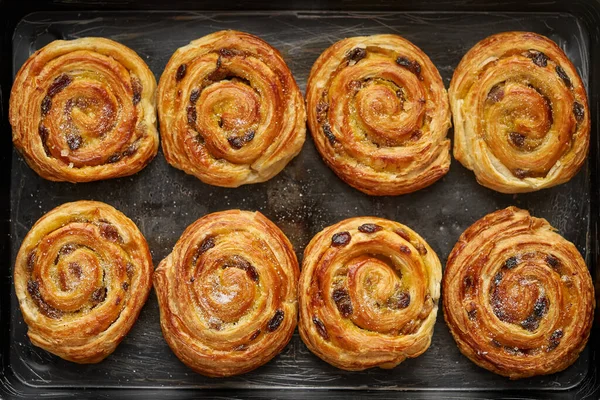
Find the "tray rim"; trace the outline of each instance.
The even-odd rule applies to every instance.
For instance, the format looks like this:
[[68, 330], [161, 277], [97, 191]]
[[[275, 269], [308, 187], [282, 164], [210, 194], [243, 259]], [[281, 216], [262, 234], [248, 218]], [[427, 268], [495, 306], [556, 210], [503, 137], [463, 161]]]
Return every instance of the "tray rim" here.
[[[203, 8], [198, 9], [198, 4], [189, 0], [179, 1], [184, 7], [178, 10], [161, 9], [166, 5], [158, 0], [150, 0], [141, 5], [134, 0], [117, 1], [107, 1], [102, 12], [164, 12], [183, 13], [187, 12], [234, 13], [305, 13], [310, 14], [354, 12], [384, 12], [455, 13], [460, 11], [485, 13], [490, 11], [510, 13], [565, 14], [574, 16], [587, 28], [590, 39], [590, 66], [600, 59], [600, 0], [578, 0], [570, 2], [572, 9], [560, 8], [568, 4], [553, 3], [549, 5], [542, 0], [521, 4], [515, 0], [487, 5], [484, 0], [476, 0], [468, 5], [464, 2], [452, 10], [447, 8], [457, 5], [455, 0], [437, 0], [424, 3], [409, 1], [397, 4], [392, 0], [385, 0], [371, 9], [372, 4], [355, 0], [347, 2], [335, 1], [302, 0], [298, 2], [306, 5], [305, 9], [295, 7], [291, 9], [281, 8], [279, 3], [274, 6], [267, 0], [241, 0], [244, 11], [227, 10], [216, 0], [207, 0], [202, 3]], [[42, 394], [50, 398], [111, 396], [126, 391], [128, 397], [139, 398], [157, 395], [157, 389], [124, 387], [117, 389], [92, 389], [70, 388], [58, 389], [40, 388], [23, 381], [11, 371], [8, 358], [10, 343], [10, 308], [1, 306], [10, 303], [12, 280], [10, 276], [10, 199], [11, 177], [9, 173], [0, 174], [0, 187], [7, 198], [0, 196], [0, 254], [6, 267], [0, 286], [0, 319], [0, 398], [34, 398]], [[440, 389], [436, 388], [404, 388], [400, 390], [377, 389], [360, 391], [361, 395], [380, 398], [395, 397], [404, 394], [411, 397], [443, 398], [451, 397], [481, 398], [495, 394], [517, 398], [543, 397], [548, 398], [595, 398], [600, 396], [600, 307], [596, 307], [595, 325], [590, 338], [590, 367], [584, 379], [574, 387], [542, 390], [534, 389], [530, 391], [499, 389], [484, 392], [467, 388]], [[0, 0], [0, 26], [3, 30], [0, 45], [0, 121], [3, 131], [10, 132], [7, 116], [9, 92], [12, 86], [12, 39], [18, 25], [28, 16], [37, 12], [76, 11], [91, 13], [97, 10], [99, 3], [93, 0], [76, 1], [60, 0], [48, 0], [27, 4], [14, 5], [16, 2]], [[590, 178], [590, 253], [589, 266], [595, 283], [597, 303], [600, 296], [600, 237], [598, 207], [600, 203], [600, 180], [597, 174], [600, 166], [600, 127], [592, 130], [592, 138], [589, 157]], [[298, 393], [322, 394], [334, 398], [346, 397], [352, 389], [339, 389], [303, 388], [298, 390], [276, 389], [210, 389], [210, 394], [214, 396], [258, 398], [267, 397], [295, 398]], [[600, 69], [591, 67], [589, 73], [588, 88], [593, 127], [600, 121]], [[188, 397], [198, 392], [189, 388], [158, 388], [161, 398]], [[9, 134], [0, 136], [6, 150], [0, 153], [0, 162], [9, 172], [12, 159], [12, 145]]]

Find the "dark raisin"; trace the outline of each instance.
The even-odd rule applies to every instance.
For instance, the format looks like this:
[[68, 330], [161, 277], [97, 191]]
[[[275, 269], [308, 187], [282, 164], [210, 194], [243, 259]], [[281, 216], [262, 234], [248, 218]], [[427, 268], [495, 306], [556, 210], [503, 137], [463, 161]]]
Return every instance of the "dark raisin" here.
[[529, 51], [526, 56], [532, 60], [534, 64], [540, 67], [546, 67], [549, 58], [542, 52], [534, 50], [529, 50]]
[[35, 251], [31, 251], [28, 256], [27, 259], [27, 268], [29, 272], [33, 271], [36, 259], [36, 256]]
[[259, 277], [258, 272], [254, 266], [244, 258], [236, 255], [227, 261], [223, 267], [223, 269], [228, 268], [232, 268], [230, 267], [237, 268], [243, 270], [247, 273], [248, 277], [257, 283], [259, 281]]
[[122, 239], [118, 231], [112, 224], [108, 223], [101, 223], [100, 226], [100, 232], [103, 237], [108, 240], [113, 242], [122, 241]]
[[189, 280], [190, 284], [191, 283], [195, 282], [195, 277], [192, 276]]
[[48, 96], [53, 97], [65, 88], [70, 84], [72, 80], [68, 75], [64, 74], [62, 74], [54, 80], [52, 84], [50, 86], [47, 92]]
[[326, 119], [326, 115], [328, 111], [329, 107], [328, 103], [324, 102], [325, 101], [320, 101], [317, 105], [316, 110], [317, 116], [317, 120], [319, 123], [323, 123]]
[[420, 64], [416, 61], [412, 61], [405, 57], [401, 56], [400, 56], [396, 59], [396, 63], [412, 72], [416, 75], [419, 76], [421, 72], [421, 68]]
[[323, 131], [325, 135], [329, 141], [331, 145], [334, 145], [336, 143], [336, 139], [334, 134], [333, 133], [329, 124], [328, 123], [324, 123], [322, 126]]
[[80, 135], [71, 133], [67, 135], [66, 140], [69, 147], [72, 151], [79, 149], [82, 145], [83, 139]]
[[120, 304], [122, 299], [120, 298], [122, 297], [118, 296], [117, 297], [115, 301], [115, 305], [119, 305]]
[[129, 283], [128, 282], [124, 282], [123, 281], [122, 288], [124, 291], [128, 291], [129, 287]]
[[555, 256], [551, 255], [547, 255], [546, 259], [546, 263], [552, 267], [553, 268], [557, 268], [560, 264], [560, 262]]
[[512, 355], [517, 355], [520, 353], [520, 349], [517, 347], [504, 346], [504, 350], [508, 353]]
[[250, 130], [246, 132], [246, 133], [243, 137], [244, 142], [247, 143], [251, 142], [255, 137], [255, 132], [254, 130]]
[[131, 279], [134, 273], [134, 268], [133, 264], [132, 264], [128, 262], [126, 268], [126, 272], [128, 277]]
[[415, 141], [421, 138], [422, 136], [422, 131], [420, 130], [415, 130], [411, 135], [410, 139], [413, 141]]
[[503, 278], [503, 276], [502, 272], [499, 272], [495, 275], [494, 280], [494, 285], [498, 286]]
[[411, 250], [407, 246], [403, 245], [400, 245], [399, 250], [403, 253], [409, 255], [411, 254]]
[[473, 279], [471, 275], [467, 275], [463, 280], [463, 287], [464, 291], [470, 291], [470, 290], [473, 286]]
[[242, 351], [246, 350], [248, 346], [245, 344], [241, 344], [239, 345], [234, 347], [233, 350], [236, 351]]
[[244, 143], [243, 139], [240, 137], [235, 136], [233, 137], [229, 137], [227, 140], [231, 147], [237, 150], [241, 149], [243, 147]]
[[225, 48], [221, 48], [219, 51], [220, 56], [225, 57], [232, 57], [234, 56], [236, 52], [233, 51], [233, 50]]
[[78, 278], [78, 279], [81, 278], [83, 272], [81, 267], [78, 263], [74, 262], [70, 263], [69, 264], [69, 268], [70, 272]]
[[45, 116], [50, 110], [52, 106], [52, 100], [50, 96], [46, 95], [42, 101], [41, 106], [41, 110], [42, 116]]
[[249, 339], [249, 341], [253, 341], [254, 340], [260, 335], [261, 331], [259, 328], [257, 331], [255, 331]]
[[362, 87], [362, 82], [358, 80], [353, 80], [348, 83], [348, 88], [351, 92], [355, 92], [361, 89]]
[[200, 90], [196, 88], [191, 91], [189, 100], [191, 104], [195, 104], [197, 101], [200, 95]]
[[329, 336], [326, 328], [322, 321], [317, 317], [315, 316], [314, 315], [312, 321], [316, 327], [317, 331], [322, 338], [326, 340], [329, 340]]
[[493, 86], [488, 94], [487, 99], [493, 102], [498, 102], [503, 99], [504, 95], [504, 90], [501, 85], [497, 85]]
[[500, 342], [498, 340], [494, 339], [492, 339], [491, 342], [494, 346], [499, 348], [500, 347], [502, 346]]
[[131, 80], [133, 96], [132, 101], [134, 106], [138, 104], [141, 100], [141, 96], [143, 89], [142, 85], [139, 79], [135, 78], [132, 78]]
[[562, 329], [556, 329], [552, 334], [549, 339], [549, 343], [548, 350], [549, 351], [553, 350], [559, 345], [564, 333]]
[[367, 223], [358, 227], [358, 231], [365, 233], [374, 233], [384, 229], [379, 225], [371, 223]]
[[269, 332], [273, 332], [278, 329], [282, 322], [284, 318], [284, 311], [280, 309], [278, 309], [270, 320], [267, 325], [267, 329]]
[[510, 132], [509, 137], [511, 141], [514, 145], [518, 147], [522, 147], [525, 143], [525, 135], [522, 134], [517, 132]]
[[547, 311], [549, 303], [547, 298], [545, 297], [539, 297], [534, 305], [533, 312], [532, 316], [533, 315], [538, 318], [541, 318]]
[[114, 153], [114, 154], [110, 156], [107, 160], [107, 163], [112, 164], [110, 163], [115, 163], [121, 160], [122, 156], [122, 154], [120, 153]]
[[344, 232], [340, 232], [333, 235], [332, 238], [332, 246], [336, 247], [340, 247], [345, 246], [350, 242], [351, 238], [351, 236], [349, 232], [345, 231]]
[[520, 179], [523, 179], [528, 176], [528, 171], [521, 169], [518, 168], [513, 171], [513, 174]]
[[56, 309], [48, 304], [42, 299], [41, 294], [39, 288], [39, 281], [29, 280], [27, 284], [27, 290], [29, 294], [39, 308], [41, 313], [50, 318], [56, 319], [60, 318], [63, 314], [60, 310]]
[[366, 49], [357, 47], [349, 51], [346, 55], [347, 59], [352, 61], [357, 62], [361, 60], [366, 57], [367, 54]]
[[407, 308], [410, 304], [411, 298], [409, 293], [403, 291], [395, 293], [392, 297], [390, 297], [387, 302], [388, 307], [392, 308], [393, 309], [402, 309]]
[[176, 81], [181, 81], [185, 76], [187, 71], [187, 67], [186, 64], [181, 64], [178, 68], [176, 72]]
[[92, 294], [91, 299], [94, 303], [98, 303], [102, 302], [106, 299], [107, 293], [107, 289], [105, 288], [100, 288], [95, 290]]
[[531, 332], [535, 331], [539, 326], [539, 319], [531, 315], [521, 322], [521, 327]]
[[400, 89], [396, 91], [396, 95], [403, 103], [406, 99], [405, 95], [403, 91], [403, 90]]
[[557, 75], [562, 79], [566, 86], [570, 89], [574, 88], [570, 79], [563, 68], [560, 66], [556, 66], [555, 70], [556, 70]]
[[210, 236], [206, 238], [205, 238], [201, 244], [198, 251], [200, 255], [204, 253], [215, 246], [215, 241], [214, 237]]
[[514, 256], [509, 258], [505, 261], [504, 266], [505, 267], [508, 269], [512, 269], [518, 265], [518, 261], [517, 257]]
[[188, 106], [186, 110], [187, 112], [187, 121], [189, 125], [195, 125], [197, 117], [197, 112], [194, 106]]
[[137, 150], [137, 143], [134, 143], [127, 147], [127, 148], [122, 154], [123, 157], [128, 157], [134, 154]]
[[477, 310], [478, 309], [474, 308], [468, 311], [467, 312], [468, 318], [471, 320], [476, 320], [477, 316]]
[[583, 121], [584, 117], [584, 107], [581, 103], [577, 102], [573, 102], [573, 113], [575, 117], [577, 122], [580, 123]]
[[353, 308], [351, 299], [349, 294], [346, 289], [341, 288], [337, 288], [339, 289], [334, 290], [332, 294], [332, 298], [336, 305], [340, 313], [344, 318], [348, 318], [349, 316], [353, 314]]

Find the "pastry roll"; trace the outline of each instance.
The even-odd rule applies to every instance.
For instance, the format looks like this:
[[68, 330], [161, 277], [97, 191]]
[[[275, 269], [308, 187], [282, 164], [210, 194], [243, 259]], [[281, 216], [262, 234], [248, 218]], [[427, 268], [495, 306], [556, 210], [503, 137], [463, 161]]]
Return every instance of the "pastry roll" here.
[[533, 217], [525, 210], [510, 207], [492, 213], [477, 221], [463, 233], [449, 256], [443, 278], [444, 316], [461, 352], [479, 366], [501, 375], [515, 379], [554, 373], [571, 366], [585, 346], [590, 334], [595, 304], [593, 284], [585, 262], [574, 245], [560, 236], [546, 220]]
[[371, 195], [398, 195], [415, 191], [432, 184], [448, 172], [450, 163], [450, 142], [446, 137], [450, 122], [450, 110], [446, 91], [439, 73], [428, 57], [417, 47], [407, 40], [395, 35], [375, 35], [373, 36], [348, 38], [335, 43], [320, 56], [312, 67], [307, 88], [308, 122], [316, 147], [327, 164], [341, 179], [358, 190]]
[[222, 377], [245, 373], [265, 364], [281, 351], [289, 341], [297, 324], [297, 284], [299, 272], [298, 263], [291, 244], [278, 227], [258, 212], [232, 210], [205, 215], [186, 229], [170, 254], [160, 263], [154, 274], [154, 285], [159, 301], [161, 326], [165, 339], [177, 357], [194, 371], [207, 376]]
[[430, 344], [437, 313], [440, 293], [441, 267], [438, 257], [428, 244], [416, 233], [407, 227], [396, 222], [374, 217], [360, 217], [348, 219], [324, 229], [311, 240], [305, 251], [299, 286], [300, 312], [299, 332], [303, 341], [312, 352], [333, 366], [346, 370], [362, 370], [373, 367], [393, 368], [406, 359], [416, 357], [426, 351]]
[[23, 317], [28, 326], [28, 336], [33, 344], [67, 360], [79, 363], [97, 363], [112, 353], [134, 324], [151, 288], [152, 259], [145, 239], [134, 223], [119, 211], [104, 203], [92, 201], [79, 201], [58, 206], [38, 220], [24, 239], [17, 256], [14, 272], [14, 285]]
[[69, 41], [54, 41], [33, 54], [21, 68], [16, 76], [11, 93], [9, 117], [13, 132], [13, 142], [31, 168], [43, 178], [54, 181], [87, 182], [131, 175], [143, 169], [157, 153], [159, 141], [156, 129], [155, 100], [156, 82], [152, 73], [142, 59], [132, 50], [112, 40], [101, 38], [83, 38]]
[[228, 30], [214, 33], [196, 40], [176, 51], [169, 61], [160, 79], [158, 105], [163, 151], [169, 163], [208, 184], [227, 187], [237, 187], [244, 184], [263, 182], [278, 174], [300, 151], [305, 139], [306, 119], [303, 98], [291, 73], [279, 52], [261, 39], [246, 33]]
[[556, 43], [543, 36], [528, 32], [507, 32], [494, 35], [479, 42], [464, 56], [454, 73], [449, 92], [455, 127], [454, 156], [467, 168], [473, 170], [478, 182], [483, 186], [505, 193], [529, 192], [554, 186], [568, 181], [578, 172], [587, 157], [590, 132], [590, 113], [585, 89], [576, 69]]

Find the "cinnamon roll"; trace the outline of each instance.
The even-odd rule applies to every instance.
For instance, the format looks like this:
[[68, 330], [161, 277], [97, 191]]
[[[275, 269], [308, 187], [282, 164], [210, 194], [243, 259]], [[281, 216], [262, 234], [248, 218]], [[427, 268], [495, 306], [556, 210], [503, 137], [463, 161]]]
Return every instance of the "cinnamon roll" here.
[[163, 151], [169, 163], [208, 184], [227, 187], [237, 187], [243, 184], [263, 182], [278, 174], [299, 152], [305, 139], [305, 112], [303, 99], [290, 71], [279, 52], [261, 39], [246, 33], [234, 31], [220, 31], [193, 41], [188, 45], [180, 48], [173, 54], [160, 79], [158, 105]]
[[416, 233], [407, 227], [396, 222], [374, 217], [360, 217], [348, 219], [324, 229], [311, 240], [305, 251], [299, 286], [300, 312], [299, 332], [303, 341], [311, 351], [328, 363], [345, 370], [362, 370], [373, 367], [393, 368], [406, 359], [416, 357], [426, 351], [430, 344], [437, 313], [440, 291], [441, 267], [438, 257], [429, 245]]
[[28, 336], [33, 344], [67, 360], [79, 363], [98, 363], [113, 352], [135, 322], [151, 288], [152, 259], [145, 239], [134, 223], [119, 211], [104, 203], [92, 201], [78, 201], [62, 205], [49, 212], [36, 222], [23, 241], [16, 259], [14, 273], [15, 290], [24, 319], [28, 326]]
[[585, 262], [574, 245], [560, 236], [546, 220], [533, 217], [525, 210], [510, 207], [492, 213], [477, 221], [463, 233], [449, 256], [443, 278], [444, 316], [461, 352], [476, 364], [493, 372], [515, 379], [553, 373], [565, 369], [575, 361], [585, 346], [590, 334], [595, 304], [593, 284]]
[[412, 192], [430, 185], [448, 172], [450, 163], [450, 142], [446, 137], [450, 122], [450, 110], [446, 91], [439, 73], [428, 57], [417, 46], [397, 35], [375, 35], [341, 40], [322, 53], [313, 66], [308, 80], [307, 93], [308, 122], [316, 147], [327, 164], [341, 179], [358, 190], [371, 195], [397, 195]]
[[205, 215], [186, 229], [170, 254], [160, 264], [154, 273], [154, 285], [159, 301], [161, 325], [164, 337], [176, 356], [184, 363], [197, 372], [207, 376], [220, 377], [242, 374], [265, 364], [281, 351], [290, 340], [297, 323], [297, 301], [296, 287], [299, 273], [297, 260], [290, 242], [278, 227], [258, 212], [232, 210]]
[[9, 117], [13, 132], [13, 143], [32, 169], [45, 179], [54, 181], [87, 182], [131, 175], [143, 169], [157, 153], [159, 141], [156, 129], [155, 100], [156, 81], [152, 73], [142, 59], [132, 50], [112, 40], [101, 38], [83, 38], [69, 41], [58, 40], [51, 43], [34, 53], [21, 68], [16, 76], [11, 93]]
[[463, 58], [454, 73], [449, 92], [455, 127], [454, 156], [467, 168], [473, 170], [478, 181], [483, 186], [505, 193], [529, 192], [554, 186], [568, 181], [575, 175], [584, 163], [588, 153], [590, 130], [590, 115], [585, 87], [576, 69], [556, 43], [541, 35], [528, 32], [506, 32], [491, 36], [477, 43]]

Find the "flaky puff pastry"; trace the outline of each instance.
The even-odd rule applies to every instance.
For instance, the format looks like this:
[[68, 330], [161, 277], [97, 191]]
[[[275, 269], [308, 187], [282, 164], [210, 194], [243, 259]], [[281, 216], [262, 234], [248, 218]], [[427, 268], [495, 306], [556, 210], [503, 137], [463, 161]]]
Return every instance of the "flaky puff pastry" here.
[[98, 363], [113, 352], [135, 322], [152, 286], [152, 259], [145, 239], [134, 223], [119, 211], [104, 203], [92, 201], [79, 201], [62, 205], [45, 214], [31, 229], [22, 243], [15, 262], [14, 277], [15, 290], [24, 319], [28, 326], [28, 335], [33, 344], [67, 360], [79, 363]]
[[466, 167], [474, 171], [478, 182], [483, 186], [505, 193], [529, 192], [558, 185], [571, 179], [582, 166], [587, 156], [589, 146], [590, 120], [586, 91], [576, 69], [556, 43], [543, 36], [528, 32], [507, 32], [491, 36], [479, 42], [464, 56], [454, 73], [449, 91], [455, 129], [454, 156]]
[[406, 359], [416, 357], [426, 351], [430, 344], [437, 313], [440, 293], [441, 267], [438, 257], [428, 244], [416, 233], [407, 227], [396, 222], [374, 217], [361, 217], [348, 219], [326, 228], [314, 237], [305, 250], [299, 286], [300, 312], [299, 331], [302, 339], [309, 349], [325, 361], [339, 368], [347, 370], [362, 370], [373, 367], [393, 368]]
[[444, 316], [461, 352], [478, 365], [498, 374], [515, 379], [553, 373], [565, 369], [577, 359], [589, 338], [595, 304], [594, 291], [590, 275], [585, 263], [575, 246], [556, 233], [546, 220], [533, 217], [525, 210], [510, 207], [490, 214], [477, 221], [463, 233], [449, 256], [443, 278], [443, 292]]
[[308, 123], [316, 146], [326, 163], [344, 181], [362, 192], [372, 195], [397, 195], [415, 191], [432, 184], [448, 172], [450, 163], [450, 142], [446, 137], [450, 122], [450, 111], [447, 94], [438, 71], [427, 56], [411, 42], [396, 35], [375, 35], [341, 40], [330, 47], [318, 58], [311, 70], [307, 88]]
[[171, 254], [161, 262], [154, 274], [154, 285], [159, 301], [161, 325], [164, 337], [177, 357], [196, 372], [210, 377], [223, 377], [245, 373], [265, 364], [281, 351], [289, 341], [297, 324], [297, 286], [299, 266], [291, 244], [278, 227], [258, 212], [232, 210], [206, 215], [188, 227], [176, 244]]
[[228, 30], [214, 33], [193, 41], [188, 45], [180, 48], [173, 54], [160, 79], [158, 105], [163, 151], [168, 162], [175, 167], [184, 171], [211, 185], [230, 187], [267, 181], [280, 172], [300, 151], [305, 139], [306, 115], [302, 96], [292, 75], [279, 52], [261, 39], [246, 33]]
[[16, 76], [11, 93], [9, 117], [13, 130], [13, 142], [31, 168], [44, 178], [53, 181], [87, 182], [131, 175], [143, 169], [157, 153], [159, 141], [156, 125], [155, 103], [156, 81], [145, 62], [132, 50], [112, 40], [92, 37], [66, 41], [59, 40], [51, 43], [34, 53], [21, 68]]

